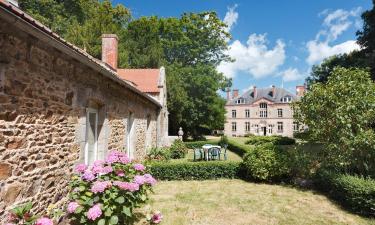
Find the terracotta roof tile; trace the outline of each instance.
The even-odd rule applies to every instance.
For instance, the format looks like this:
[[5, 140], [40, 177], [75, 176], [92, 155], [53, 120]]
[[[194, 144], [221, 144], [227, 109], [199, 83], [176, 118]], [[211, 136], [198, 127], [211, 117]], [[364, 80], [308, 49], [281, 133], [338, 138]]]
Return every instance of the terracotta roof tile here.
[[160, 92], [158, 86], [159, 81], [160, 77], [160, 69], [118, 69], [117, 72], [120, 78], [131, 82], [136, 84], [137, 86], [136, 87], [143, 92], [150, 93], [158, 93]]

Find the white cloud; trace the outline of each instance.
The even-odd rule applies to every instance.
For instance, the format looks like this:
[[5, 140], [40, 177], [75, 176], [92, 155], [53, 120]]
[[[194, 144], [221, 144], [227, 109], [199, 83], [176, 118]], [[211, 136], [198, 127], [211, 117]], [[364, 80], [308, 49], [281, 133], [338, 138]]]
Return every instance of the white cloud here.
[[224, 18], [223, 22], [228, 26], [226, 30], [228, 32], [232, 29], [233, 25], [235, 25], [237, 22], [239, 16], [238, 12], [235, 11], [238, 5], [236, 3], [234, 6], [230, 7], [228, 7], [228, 10]]
[[288, 68], [288, 69], [283, 71], [278, 74], [281, 76], [282, 76], [283, 81], [288, 82], [292, 81], [303, 80], [305, 77], [306, 76], [297, 69], [295, 68]]
[[311, 41], [307, 43], [307, 47], [309, 52], [309, 55], [306, 61], [311, 65], [316, 64], [314, 63], [319, 63], [324, 59], [331, 56], [338, 54], [341, 54], [351, 52], [351, 51], [360, 49], [359, 45], [357, 44], [355, 40], [350, 40], [336, 45], [330, 46], [328, 43], [324, 42]]
[[278, 67], [284, 63], [285, 59], [285, 43], [280, 39], [276, 41], [276, 45], [270, 50], [267, 44], [266, 34], [258, 34], [260, 35], [254, 33], [250, 35], [246, 44], [242, 44], [239, 40], [235, 40], [229, 47], [227, 54], [235, 60], [235, 62], [224, 62], [217, 67], [218, 71], [223, 72], [225, 76], [230, 77], [235, 77], [236, 73], [240, 71], [247, 73], [251, 75], [255, 78], [262, 78], [273, 73], [277, 71]]
[[352, 26], [358, 26], [358, 18], [362, 9], [360, 6], [349, 11], [338, 9], [332, 12], [325, 10], [318, 15], [321, 16], [325, 16], [323, 23], [323, 29], [319, 31], [314, 40], [307, 42], [306, 46], [308, 50], [309, 54], [306, 60], [310, 65], [320, 63], [323, 59], [333, 55], [338, 54], [348, 53], [354, 50], [359, 49], [359, 45], [353, 40], [349, 40], [345, 42], [334, 45], [332, 42], [336, 41], [338, 37]]

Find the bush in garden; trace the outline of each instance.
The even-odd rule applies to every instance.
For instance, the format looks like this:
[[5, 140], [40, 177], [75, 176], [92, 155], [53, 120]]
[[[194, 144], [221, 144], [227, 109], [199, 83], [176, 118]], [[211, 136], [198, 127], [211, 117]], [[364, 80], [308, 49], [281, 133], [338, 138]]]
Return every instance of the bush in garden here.
[[170, 160], [171, 158], [171, 153], [169, 148], [159, 148], [155, 147], [150, 150], [150, 151], [147, 155], [147, 160], [166, 161]]
[[184, 142], [179, 139], [175, 140], [170, 148], [170, 154], [171, 158], [175, 159], [184, 158], [188, 152], [188, 148], [185, 146]]
[[53, 221], [50, 218], [46, 217], [42, 217], [38, 218], [38, 216], [32, 214], [30, 211], [32, 207], [32, 203], [28, 201], [28, 203], [16, 207], [11, 210], [10, 211], [8, 216], [6, 225], [25, 225], [27, 224], [32, 225], [30, 224], [37, 225], [53, 225]]
[[96, 224], [100, 225], [111, 224], [129, 224], [134, 218], [133, 210], [138, 207], [148, 199], [148, 195], [156, 181], [151, 175], [146, 173], [145, 165], [132, 163], [124, 153], [116, 151], [112, 151], [107, 157], [105, 161], [98, 160], [94, 162], [93, 166], [89, 167], [83, 164], [77, 165], [76, 170], [77, 174], [73, 178], [70, 185], [72, 190], [70, 194], [70, 202], [67, 207], [70, 217], [75, 224]]
[[184, 142], [185, 146], [189, 149], [200, 148], [204, 145], [206, 144], [217, 145], [218, 145], [218, 140], [209, 140], [205, 141], [196, 141], [188, 142]]
[[331, 197], [339, 202], [344, 206], [349, 209], [357, 213], [368, 216], [375, 217], [375, 180], [370, 178], [366, 178], [359, 176], [355, 176], [347, 174], [343, 174], [331, 171], [324, 170], [320, 170], [316, 175], [315, 179], [315, 183], [318, 189], [328, 193]]
[[254, 136], [246, 142], [246, 144], [253, 145], [259, 145], [267, 143], [271, 143], [277, 145], [291, 145], [295, 144], [295, 140], [292, 138], [280, 136], [276, 136], [276, 135], [274, 136]]
[[286, 177], [289, 175], [290, 169], [287, 155], [282, 152], [283, 151], [273, 144], [269, 143], [265, 144], [256, 146], [253, 150], [249, 151], [244, 157], [242, 166], [245, 174], [246, 178], [258, 180], [263, 181], [276, 181]]
[[226, 145], [228, 146], [228, 139], [226, 135], [222, 135], [224, 136], [221, 136], [220, 141], [218, 143], [221, 147], [225, 147], [223, 146]]

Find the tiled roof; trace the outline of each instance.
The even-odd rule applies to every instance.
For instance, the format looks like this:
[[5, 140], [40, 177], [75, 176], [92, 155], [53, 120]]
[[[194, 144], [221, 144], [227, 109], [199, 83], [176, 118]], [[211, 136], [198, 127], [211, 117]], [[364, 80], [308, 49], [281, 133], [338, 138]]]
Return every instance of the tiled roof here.
[[[41, 32], [47, 35], [56, 42], [64, 46], [64, 49], [68, 48], [69, 49], [77, 54], [78, 54], [79, 59], [85, 59], [81, 61], [89, 61], [89, 65], [96, 69], [100, 70], [102, 75], [108, 77], [114, 81], [121, 84], [121, 85], [142, 96], [152, 102], [157, 106], [161, 107], [160, 103], [156, 100], [148, 95], [143, 93], [130, 82], [119, 78], [117, 73], [111, 69], [104, 63], [100, 60], [96, 59], [85, 51], [65, 40], [46, 26], [39, 22], [29, 15], [24, 12], [20, 9], [5, 0], [0, 0], [0, 9], [4, 9], [6, 10], [15, 16], [19, 18], [29, 26], [35, 28]], [[13, 20], [17, 22], [17, 20]]]
[[251, 104], [263, 98], [269, 101], [276, 103], [283, 103], [281, 99], [286, 96], [290, 96], [292, 101], [294, 101], [298, 100], [298, 97], [287, 90], [283, 88], [279, 88], [275, 87], [275, 94], [276, 95], [272, 96], [272, 87], [268, 88], [256, 88], [256, 95], [254, 98], [254, 89], [250, 89], [240, 96], [237, 97], [227, 102], [227, 105], [236, 105], [236, 101], [241, 98], [245, 100], [243, 104]]
[[117, 72], [120, 78], [131, 82], [136, 84], [137, 86], [136, 87], [143, 92], [150, 93], [158, 93], [160, 92], [158, 87], [159, 83], [160, 75], [160, 69], [118, 69]]

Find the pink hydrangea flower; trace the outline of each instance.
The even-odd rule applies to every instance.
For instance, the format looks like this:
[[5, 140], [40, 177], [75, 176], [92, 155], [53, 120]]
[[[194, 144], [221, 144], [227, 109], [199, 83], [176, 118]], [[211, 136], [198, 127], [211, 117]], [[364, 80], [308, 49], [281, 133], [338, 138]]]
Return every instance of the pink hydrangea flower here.
[[144, 176], [143, 174], [146, 183], [150, 184], [151, 185], [155, 185], [157, 183], [156, 179], [149, 174], [145, 174]]
[[127, 190], [131, 192], [138, 191], [139, 189], [139, 185], [140, 184], [127, 182], [115, 181], [113, 184], [123, 190]]
[[134, 178], [134, 183], [136, 183], [140, 185], [143, 185], [146, 181], [145, 177], [140, 175], [136, 175]]
[[113, 172], [113, 168], [110, 166], [106, 166], [102, 168], [102, 174], [107, 174]]
[[46, 217], [42, 217], [40, 218], [36, 221], [35, 225], [53, 225], [53, 221], [50, 219]]
[[132, 161], [127, 157], [129, 156], [124, 155], [122, 156], [120, 156], [119, 159], [121, 163], [126, 164], [130, 163]]
[[88, 210], [87, 215], [88, 219], [93, 220], [93, 221], [100, 217], [102, 215], [102, 211], [99, 204], [97, 204], [95, 205]]
[[117, 170], [115, 171], [116, 175], [121, 177], [125, 176], [125, 174], [123, 170]]
[[94, 193], [100, 193], [104, 192], [105, 189], [109, 187], [111, 187], [111, 182], [109, 181], [97, 181], [92, 185], [91, 190]]
[[80, 205], [76, 202], [70, 202], [68, 205], [67, 209], [68, 213], [74, 213], [79, 206]]
[[7, 223], [4, 225], [16, 225], [13, 223]]
[[82, 176], [82, 180], [83, 179], [87, 181], [91, 181], [95, 179], [95, 175], [91, 172], [92, 171], [86, 170]]
[[163, 217], [161, 213], [162, 212], [155, 212], [151, 219], [151, 222], [155, 224], [158, 224], [162, 221]]
[[87, 167], [86, 165], [82, 163], [83, 164], [79, 164], [75, 166], [75, 172], [77, 173], [81, 173], [86, 172], [84, 171], [88, 168]]
[[134, 169], [138, 171], [144, 171], [145, 170], [145, 166], [141, 164], [134, 164]]

